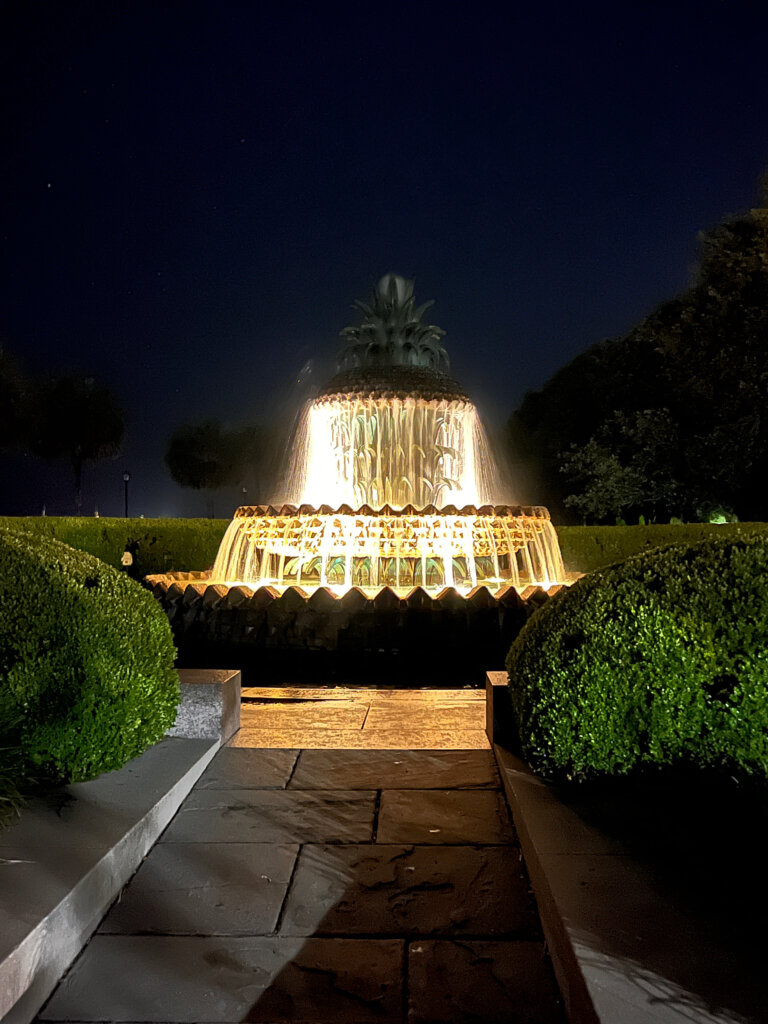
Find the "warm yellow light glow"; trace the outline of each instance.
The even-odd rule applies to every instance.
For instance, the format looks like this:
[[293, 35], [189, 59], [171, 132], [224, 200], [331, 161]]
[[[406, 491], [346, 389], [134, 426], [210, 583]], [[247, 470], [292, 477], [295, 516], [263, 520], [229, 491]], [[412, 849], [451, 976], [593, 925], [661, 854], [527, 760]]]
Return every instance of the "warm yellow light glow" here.
[[280, 593], [293, 586], [308, 595], [322, 588], [340, 596], [356, 586], [370, 597], [386, 587], [403, 597], [418, 587], [435, 596], [449, 587], [466, 596], [479, 585], [495, 593], [511, 585], [521, 591], [530, 586], [547, 588], [566, 579], [557, 539], [546, 509], [502, 506], [497, 470], [475, 406], [464, 397], [403, 396], [379, 390], [371, 393], [329, 394], [306, 403], [294, 439], [281, 507], [239, 508], [224, 537], [211, 576], [211, 583], [272, 588]]
[[455, 399], [430, 400], [413, 397], [334, 395], [310, 401], [305, 407], [294, 441], [284, 500], [293, 504], [340, 505], [402, 508], [409, 503], [417, 508], [490, 504], [500, 500], [492, 458], [482, 425], [472, 402]]
[[434, 595], [449, 586], [464, 594], [481, 584], [493, 592], [511, 584], [521, 590], [528, 586], [548, 587], [566, 578], [558, 543], [546, 509], [502, 507], [435, 513], [361, 512], [353, 513], [286, 507], [277, 510], [263, 507], [239, 509], [224, 538], [211, 575], [211, 583], [244, 584], [252, 587], [269, 586], [281, 590], [294, 585], [309, 592], [322, 587], [341, 595], [354, 586], [372, 594], [387, 586], [403, 595], [417, 586]]

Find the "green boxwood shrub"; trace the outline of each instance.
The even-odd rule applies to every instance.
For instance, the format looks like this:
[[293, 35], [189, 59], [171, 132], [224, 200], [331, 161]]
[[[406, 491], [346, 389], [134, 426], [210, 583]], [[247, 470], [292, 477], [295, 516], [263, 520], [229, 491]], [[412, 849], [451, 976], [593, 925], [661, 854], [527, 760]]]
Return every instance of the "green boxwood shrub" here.
[[0, 536], [0, 719], [20, 721], [8, 743], [18, 742], [27, 760], [41, 771], [65, 781], [80, 781], [117, 768], [159, 740], [175, 719], [179, 698], [179, 682], [174, 667], [175, 652], [167, 619], [153, 597], [138, 584], [91, 555], [73, 549], [56, 540], [5, 527]]
[[221, 540], [230, 520], [218, 519], [137, 519], [70, 517], [1, 517], [0, 527], [22, 528], [43, 537], [54, 537], [76, 549], [88, 552], [116, 568], [120, 568], [122, 556], [127, 547], [132, 551], [135, 561], [134, 571], [137, 576], [174, 571], [204, 570], [213, 563]]
[[511, 648], [507, 659], [512, 703], [519, 730], [522, 753], [538, 771], [574, 777], [603, 773], [625, 773], [637, 765], [691, 762], [768, 775], [768, 539], [763, 534], [655, 549], [594, 573], [556, 595], [531, 617]]

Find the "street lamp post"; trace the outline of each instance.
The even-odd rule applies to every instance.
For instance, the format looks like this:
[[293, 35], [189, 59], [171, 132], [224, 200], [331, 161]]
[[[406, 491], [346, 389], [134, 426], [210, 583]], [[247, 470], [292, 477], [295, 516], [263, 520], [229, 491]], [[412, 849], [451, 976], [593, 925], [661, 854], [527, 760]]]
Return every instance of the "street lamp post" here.
[[129, 482], [131, 478], [131, 474], [127, 470], [123, 472], [124, 489], [124, 517], [128, 519], [128, 496]]

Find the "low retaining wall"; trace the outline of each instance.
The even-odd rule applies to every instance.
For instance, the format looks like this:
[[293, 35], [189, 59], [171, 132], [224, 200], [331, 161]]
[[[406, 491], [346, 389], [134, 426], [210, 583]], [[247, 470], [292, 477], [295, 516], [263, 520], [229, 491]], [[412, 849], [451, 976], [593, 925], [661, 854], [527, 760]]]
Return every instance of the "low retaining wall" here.
[[[765, 1020], [767, 984], [754, 962], [737, 955], [733, 937], [713, 926], [713, 918], [703, 920], [690, 905], [637, 851], [561, 800], [556, 788], [537, 775], [508, 748], [516, 745], [505, 672], [486, 673], [487, 727], [538, 907], [544, 934], [570, 1024], [733, 1024]], [[722, 828], [715, 799], [711, 817], [701, 824], [722, 842], [734, 841]], [[690, 844], [702, 843], [701, 836], [691, 831]], [[656, 819], [648, 816], [648, 827], [657, 828]], [[715, 845], [711, 856], [719, 856]]]
[[449, 587], [434, 597], [418, 587], [403, 598], [387, 587], [371, 598], [355, 587], [340, 597], [323, 587], [310, 594], [295, 586], [281, 594], [269, 587], [224, 586], [210, 583], [203, 572], [147, 576], [145, 582], [165, 609], [179, 646], [206, 644], [256, 647], [269, 650], [382, 651], [422, 651], [426, 646], [436, 652], [471, 649], [493, 660], [503, 657], [525, 621], [550, 596], [562, 589], [559, 584], [546, 590], [531, 586], [519, 594], [512, 586], [495, 592], [478, 586], [466, 598]]

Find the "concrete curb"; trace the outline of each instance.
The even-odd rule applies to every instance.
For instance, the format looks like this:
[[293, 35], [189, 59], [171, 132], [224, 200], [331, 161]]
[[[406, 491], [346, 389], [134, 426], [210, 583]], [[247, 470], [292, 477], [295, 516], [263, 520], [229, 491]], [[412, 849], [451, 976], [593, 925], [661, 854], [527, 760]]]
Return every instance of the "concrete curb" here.
[[569, 930], [540, 853], [540, 836], [531, 820], [537, 816], [535, 804], [551, 813], [550, 826], [556, 835], [560, 830], [556, 802], [548, 799], [550, 795], [545, 783], [535, 777], [525, 765], [494, 742], [493, 749], [498, 765], [538, 907], [543, 929], [570, 1024], [598, 1024], [611, 1018], [601, 1018], [594, 1006]]
[[220, 746], [213, 740], [165, 739], [117, 772], [109, 773], [89, 782], [67, 786], [55, 801], [38, 799], [25, 810], [21, 818], [0, 835], [0, 1016], [5, 1024], [29, 1024], [99, 924], [104, 914], [152, 847]]
[[487, 690], [489, 733], [541, 917], [541, 922], [570, 1024], [742, 1024], [765, 1020], [765, 985], [713, 936], [702, 933], [701, 925], [672, 904], [652, 873], [614, 839], [601, 833], [560, 801], [553, 789], [499, 743], [503, 717], [497, 712], [503, 673], [488, 673]]
[[182, 676], [182, 703], [173, 733], [120, 769], [87, 782], [68, 786], [54, 794], [31, 802], [17, 822], [0, 832], [0, 1018], [4, 1024], [29, 1024], [100, 923], [103, 916], [175, 814], [224, 741], [239, 727], [240, 672], [185, 672]]

